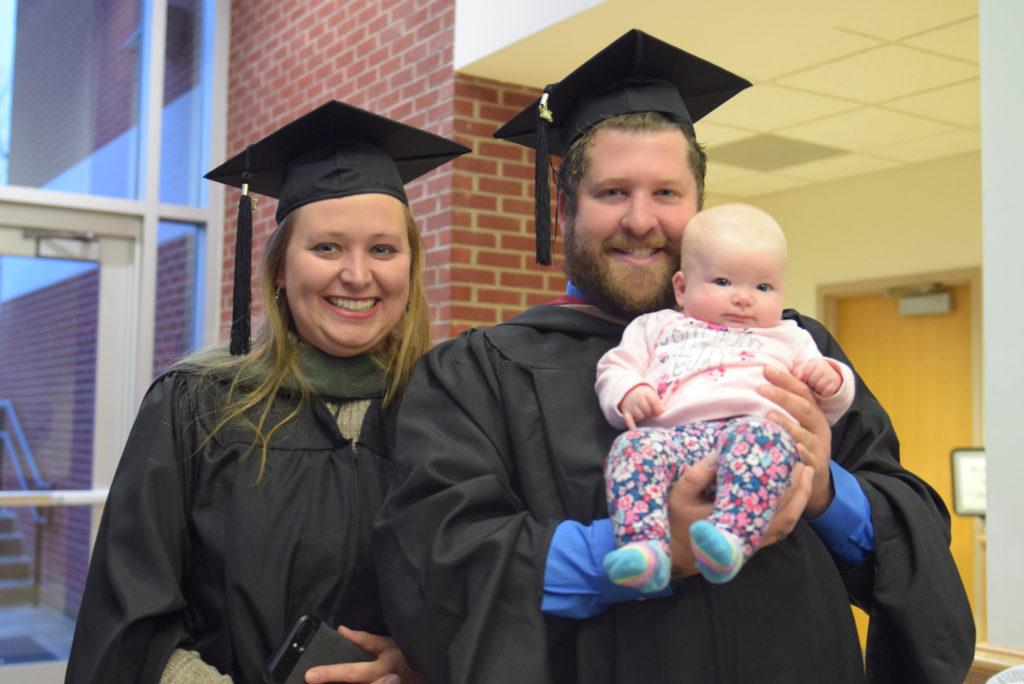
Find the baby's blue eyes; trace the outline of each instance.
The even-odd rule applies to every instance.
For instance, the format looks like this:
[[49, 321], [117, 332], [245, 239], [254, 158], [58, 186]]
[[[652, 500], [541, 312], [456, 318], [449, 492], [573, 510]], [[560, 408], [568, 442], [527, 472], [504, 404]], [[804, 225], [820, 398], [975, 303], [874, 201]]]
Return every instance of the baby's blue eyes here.
[[[717, 277], [710, 282], [715, 285], [721, 287], [728, 287], [732, 285], [731, 281], [727, 278], [723, 277]], [[772, 291], [773, 289], [772, 285], [768, 283], [759, 283], [755, 288], [757, 291], [766, 293]]]

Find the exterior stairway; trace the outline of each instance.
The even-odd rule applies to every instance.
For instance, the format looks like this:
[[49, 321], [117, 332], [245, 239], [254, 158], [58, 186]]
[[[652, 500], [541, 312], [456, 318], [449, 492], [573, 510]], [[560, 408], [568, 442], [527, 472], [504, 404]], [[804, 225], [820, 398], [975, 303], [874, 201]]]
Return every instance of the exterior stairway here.
[[16, 516], [8, 510], [0, 509], [0, 606], [9, 606], [29, 604], [34, 601], [34, 589], [31, 568], [31, 557], [25, 553], [25, 541], [23, 535], [16, 527]]

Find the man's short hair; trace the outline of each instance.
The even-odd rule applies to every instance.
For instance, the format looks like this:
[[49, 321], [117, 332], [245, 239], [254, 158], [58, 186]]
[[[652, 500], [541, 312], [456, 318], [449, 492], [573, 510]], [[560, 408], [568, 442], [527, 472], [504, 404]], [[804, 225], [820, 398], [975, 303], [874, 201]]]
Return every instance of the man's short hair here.
[[696, 181], [698, 200], [698, 209], [703, 208], [704, 192], [704, 181], [706, 173], [707, 157], [703, 146], [697, 142], [694, 129], [691, 124], [674, 121], [658, 112], [635, 112], [612, 116], [603, 120], [591, 127], [574, 141], [562, 159], [557, 174], [557, 189], [566, 197], [566, 211], [571, 218], [576, 214], [578, 186], [590, 165], [590, 143], [597, 131], [606, 128], [631, 132], [653, 133], [668, 130], [677, 129], [681, 131], [688, 143], [688, 162]]

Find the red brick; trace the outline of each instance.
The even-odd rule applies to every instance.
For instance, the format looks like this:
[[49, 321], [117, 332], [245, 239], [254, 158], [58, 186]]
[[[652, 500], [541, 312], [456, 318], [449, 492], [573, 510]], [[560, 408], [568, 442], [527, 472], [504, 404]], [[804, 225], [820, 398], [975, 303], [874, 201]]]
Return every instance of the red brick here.
[[466, 247], [461, 247], [453, 246], [450, 251], [452, 264], [474, 264], [472, 250]]
[[505, 161], [501, 163], [501, 175], [507, 177], [516, 178], [524, 180], [533, 181], [535, 177], [535, 167], [530, 164]]
[[[510, 143], [499, 141], [487, 141], [480, 141], [479, 149], [480, 155], [514, 161], [522, 161], [525, 151], [523, 147]], [[489, 127], [492, 133], [494, 127]]]
[[513, 117], [518, 113], [519, 109], [510, 107], [481, 103], [479, 110], [479, 119], [497, 123], [499, 126]]
[[[454, 121], [454, 130], [459, 133], [464, 133], [484, 138], [490, 138], [496, 128], [491, 124], [461, 118]], [[486, 156], [496, 156], [488, 153]]]
[[520, 232], [522, 229], [522, 223], [521, 219], [499, 215], [485, 214], [478, 214], [476, 218], [476, 223], [477, 227], [512, 232]]
[[543, 288], [543, 276], [532, 274], [505, 272], [500, 272], [499, 284], [504, 287], [508, 287], [539, 290]]
[[476, 84], [468, 83], [460, 79], [456, 79], [455, 84], [455, 93], [457, 97], [464, 97], [476, 101], [480, 101], [494, 103], [498, 103], [498, 93], [497, 89]]
[[493, 176], [497, 174], [498, 166], [497, 161], [466, 155], [456, 160], [458, 170], [473, 173], [485, 174]]
[[516, 181], [512, 181], [494, 178], [481, 177], [477, 179], [478, 189], [482, 192], [486, 192], [519, 197], [523, 195], [523, 183]]
[[501, 94], [501, 102], [506, 105], [516, 108], [517, 112], [522, 109], [531, 104], [540, 96], [540, 92], [534, 93], [519, 92], [511, 90], [503, 90]]
[[452, 281], [460, 283], [474, 283], [488, 285], [495, 285], [495, 273], [487, 269], [474, 268], [459, 266], [453, 266], [451, 270]]
[[535, 211], [534, 200], [526, 200], [514, 198], [504, 197], [500, 201], [500, 206], [502, 211], [508, 213], [522, 214], [529, 216], [533, 216]]
[[526, 293], [526, 306], [528, 307], [548, 303], [558, 295], [551, 293]]
[[519, 291], [481, 288], [477, 290], [477, 300], [482, 303], [499, 304], [518, 306], [522, 306], [523, 302], [523, 294]]
[[452, 234], [453, 243], [481, 247], [494, 247], [496, 243], [495, 234], [461, 229], [453, 229]]
[[475, 209], [487, 211], [495, 211], [497, 208], [497, 199], [491, 196], [460, 192], [455, 192], [454, 200], [456, 205], [466, 209]]
[[533, 253], [535, 250], [535, 238], [532, 236], [526, 237], [515, 235], [505, 234], [500, 237], [500, 248], [504, 250], [518, 250]]
[[505, 252], [480, 250], [477, 254], [476, 263], [482, 266], [491, 266], [499, 268], [504, 268], [519, 269], [523, 267], [521, 254]]
[[498, 321], [497, 313], [494, 309], [460, 304], [454, 304], [451, 306], [452, 318], [467, 321], [474, 321], [484, 323], [494, 323]]

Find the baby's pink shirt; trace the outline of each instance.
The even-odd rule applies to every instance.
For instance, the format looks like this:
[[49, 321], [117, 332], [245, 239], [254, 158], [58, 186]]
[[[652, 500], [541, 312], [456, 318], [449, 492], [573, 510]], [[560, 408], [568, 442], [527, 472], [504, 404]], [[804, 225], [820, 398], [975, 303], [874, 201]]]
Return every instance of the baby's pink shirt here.
[[[674, 310], [663, 310], [640, 316], [627, 326], [620, 344], [606, 353], [598, 362], [596, 388], [601, 408], [610, 424], [620, 428], [626, 427], [618, 407], [625, 395], [638, 384], [648, 384], [656, 390], [664, 406], [664, 414], [643, 420], [643, 426], [669, 428], [693, 422], [723, 419], [743, 415], [764, 416], [769, 410], [784, 411], [756, 392], [756, 387], [767, 383], [762, 367], [769, 364], [790, 372], [806, 360], [823, 357], [809, 333], [789, 319], [772, 328], [730, 328], [694, 319]], [[849, 366], [832, 359], [827, 359], [842, 376], [841, 388], [831, 397], [816, 397], [830, 424], [834, 424], [848, 409], [854, 397], [855, 381]]]

